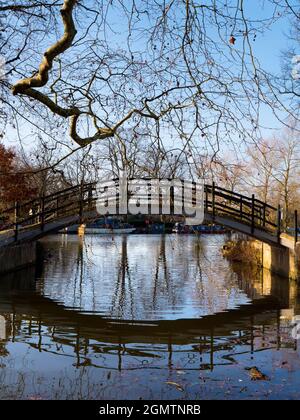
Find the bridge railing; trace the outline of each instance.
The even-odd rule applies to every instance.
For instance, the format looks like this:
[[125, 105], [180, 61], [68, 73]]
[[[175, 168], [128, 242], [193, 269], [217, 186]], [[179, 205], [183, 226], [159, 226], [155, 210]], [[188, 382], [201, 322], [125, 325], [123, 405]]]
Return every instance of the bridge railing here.
[[[7, 231], [13, 231], [16, 242], [20, 231], [36, 227], [42, 230], [48, 223], [76, 215], [79, 215], [79, 220], [84, 221], [84, 215], [89, 211], [94, 211], [96, 208], [96, 202], [100, 199], [96, 184], [91, 183], [74, 186], [52, 194], [43, 196], [36, 199], [21, 203], [17, 203], [12, 207], [1, 212], [0, 218], [7, 220], [0, 228], [0, 232]], [[213, 218], [219, 216], [225, 216], [247, 225], [251, 227], [252, 234], [257, 229], [265, 230], [279, 236], [281, 232], [281, 211], [258, 199], [253, 195], [249, 197], [212, 184], [204, 186], [204, 206], [207, 213], [211, 214]], [[140, 193], [135, 195], [134, 199], [139, 200], [141, 204], [144, 201], [149, 203], [150, 196], [143, 181], [143, 188], [140, 189]], [[171, 194], [171, 216], [178, 198]], [[157, 204], [159, 208], [159, 213], [162, 214], [162, 198], [160, 194]], [[191, 208], [195, 203], [195, 195], [192, 195], [192, 201], [186, 204]], [[118, 196], [113, 195], [110, 197], [106, 196], [106, 200], [115, 198], [118, 205]], [[119, 192], [119, 186], [116, 179], [116, 191]], [[194, 184], [189, 182], [190, 188], [194, 188]], [[127, 199], [132, 200], [130, 193]], [[139, 187], [138, 179], [135, 186]], [[150, 179], [144, 179], [144, 181], [150, 181]]]
[[1, 212], [1, 219], [5, 221], [0, 228], [0, 232], [10, 231], [14, 230], [15, 240], [17, 241], [19, 232], [37, 227], [43, 230], [46, 224], [56, 220], [77, 214], [82, 211], [82, 215], [86, 209], [95, 199], [93, 195], [94, 184], [84, 184], [60, 191], [50, 195], [46, 195], [23, 203], [15, 203], [15, 206], [9, 208]]
[[242, 223], [250, 225], [253, 231], [256, 228], [274, 231], [280, 231], [280, 220], [279, 209], [276, 208], [265, 203], [260, 200], [256, 199], [254, 195], [250, 197], [217, 186], [214, 184], [210, 186], [206, 184], [205, 189], [205, 207], [207, 212], [211, 212], [213, 216], [222, 215], [226, 215]]

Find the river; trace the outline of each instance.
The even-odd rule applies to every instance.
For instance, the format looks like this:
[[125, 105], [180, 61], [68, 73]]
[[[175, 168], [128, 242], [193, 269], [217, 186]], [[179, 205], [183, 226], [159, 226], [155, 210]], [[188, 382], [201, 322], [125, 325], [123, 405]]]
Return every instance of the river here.
[[[220, 399], [300, 399], [300, 347], [293, 334], [292, 318], [300, 313], [300, 297], [296, 284], [264, 270], [230, 262], [223, 258], [221, 249], [226, 237], [221, 235], [156, 235], [98, 236], [52, 235], [43, 240], [43, 263], [31, 268], [0, 277], [0, 399]], [[264, 375], [264, 380], [253, 380], [253, 367]]]

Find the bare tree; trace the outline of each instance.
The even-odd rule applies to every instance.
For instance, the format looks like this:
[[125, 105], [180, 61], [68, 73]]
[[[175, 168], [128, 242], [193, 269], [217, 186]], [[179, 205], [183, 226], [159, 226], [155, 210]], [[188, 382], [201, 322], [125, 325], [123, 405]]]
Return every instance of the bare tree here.
[[[256, 134], [259, 124], [259, 103], [262, 101], [275, 107], [276, 98], [270, 89], [270, 85], [254, 56], [253, 41], [280, 17], [291, 12], [289, 5], [269, 0], [273, 8], [271, 14], [260, 19], [247, 15], [243, 0], [211, 0], [203, 4], [196, 0], [174, 0], [159, 2], [152, 0], [119, 0], [115, 2], [108, 0], [64, 0], [62, 5], [57, 1], [44, 1], [8, 0], [1, 3], [0, 12], [7, 14], [5, 25], [5, 36], [0, 49], [7, 62], [7, 80], [2, 85], [5, 103], [20, 113], [20, 104], [24, 107], [31, 122], [36, 123], [38, 117], [49, 120], [50, 125], [60, 124], [64, 120], [68, 121], [70, 136], [79, 146], [85, 146], [95, 141], [117, 136], [121, 127], [125, 129], [146, 125], [151, 133], [159, 133], [159, 138], [174, 135], [182, 141], [183, 147], [188, 142], [199, 140], [208, 142], [217, 154], [222, 138], [241, 141]], [[12, 102], [8, 87], [18, 100]]]
[[293, 211], [299, 207], [299, 190], [300, 186], [299, 179], [299, 164], [300, 160], [299, 137], [299, 132], [297, 129], [297, 121], [289, 123], [290, 127], [295, 126], [292, 128], [287, 128], [273, 138], [268, 140], [264, 140], [255, 148], [249, 148], [247, 152], [248, 176], [244, 178], [245, 190], [250, 186], [252, 191], [263, 201], [274, 206], [281, 204], [283, 211], [283, 224], [286, 229], [290, 225], [293, 219]]
[[279, 197], [275, 193], [275, 181], [274, 177], [276, 169], [278, 166], [278, 142], [274, 139], [269, 140], [264, 140], [260, 142], [259, 146], [248, 148], [247, 153], [248, 157], [247, 161], [248, 171], [248, 177], [244, 178], [245, 185], [251, 187], [251, 189], [257, 196], [262, 201], [270, 204], [277, 205], [279, 201]]
[[284, 133], [282, 137], [278, 142], [278, 164], [274, 175], [277, 185], [277, 189], [280, 200], [283, 204], [284, 216], [283, 220], [285, 229], [289, 226], [293, 220], [293, 211], [299, 206], [299, 190], [300, 186], [299, 181], [299, 166], [300, 160], [299, 137], [298, 130], [287, 129]]
[[54, 193], [60, 189], [65, 188], [73, 184], [67, 179], [67, 176], [63, 167], [54, 167], [55, 161], [56, 163], [60, 155], [61, 151], [57, 144], [52, 144], [44, 140], [42, 137], [38, 136], [34, 143], [34, 146], [29, 151], [19, 151], [19, 158], [25, 171], [30, 170], [30, 177], [32, 185], [34, 185], [37, 190], [38, 196], [41, 196]]
[[299, 0], [297, 0], [290, 4], [289, 4], [291, 12], [291, 27], [288, 33], [288, 46], [282, 55], [282, 73], [278, 79], [277, 82], [280, 91], [290, 99], [290, 106], [297, 117], [299, 116], [300, 81], [300, 52], [299, 48], [300, 40], [300, 4]]

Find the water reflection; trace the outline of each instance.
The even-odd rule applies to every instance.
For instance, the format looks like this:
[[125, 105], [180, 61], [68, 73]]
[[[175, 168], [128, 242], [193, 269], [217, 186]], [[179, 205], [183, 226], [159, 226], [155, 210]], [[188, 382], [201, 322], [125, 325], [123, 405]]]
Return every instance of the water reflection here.
[[96, 312], [104, 317], [131, 320], [140, 320], [194, 318], [234, 308], [242, 304], [250, 302], [250, 298], [240, 285], [237, 277], [226, 262], [220, 255], [220, 244], [215, 244], [216, 238], [212, 237], [209, 243], [204, 243], [202, 237], [184, 236], [141, 236], [133, 235], [113, 238], [97, 237], [85, 237], [85, 243], [79, 243], [76, 237], [64, 237], [59, 248], [49, 240], [46, 244], [49, 254], [53, 257], [37, 286], [41, 294], [78, 310]]
[[[135, 236], [112, 238], [87, 238], [81, 241], [76, 237], [51, 237], [44, 243], [45, 261], [42, 272], [27, 270], [1, 278], [0, 289], [0, 398], [212, 398], [225, 398], [227, 393], [236, 398], [276, 397], [298, 398], [300, 359], [296, 341], [292, 339], [290, 320], [300, 310], [297, 286], [268, 272], [230, 264], [220, 256], [220, 237]], [[271, 378], [271, 382], [251, 382], [246, 367], [258, 366]], [[181, 389], [167, 385], [171, 381], [181, 384]]]

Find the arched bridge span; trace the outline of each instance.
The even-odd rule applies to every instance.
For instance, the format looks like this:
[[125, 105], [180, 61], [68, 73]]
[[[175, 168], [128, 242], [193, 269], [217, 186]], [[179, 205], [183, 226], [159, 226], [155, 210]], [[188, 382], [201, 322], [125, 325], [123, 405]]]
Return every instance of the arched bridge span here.
[[[9, 208], [1, 212], [0, 224], [0, 246], [7, 246], [28, 241], [35, 241], [48, 234], [69, 226], [94, 220], [99, 217], [96, 206], [99, 196], [99, 189], [95, 183], [76, 185], [49, 195], [43, 196], [27, 202], [16, 203], [14, 207]], [[214, 185], [204, 185], [204, 212], [205, 220], [220, 224], [232, 230], [240, 232], [269, 244], [282, 246], [293, 249], [297, 240], [297, 233], [295, 238], [282, 233], [281, 210], [259, 200], [254, 195], [248, 196]], [[150, 195], [140, 188], [140, 192], [136, 192], [133, 199], [128, 193], [128, 201], [133, 200], [142, 201]], [[170, 215], [174, 214], [174, 198], [171, 190], [171, 200]], [[158, 209], [158, 214], [162, 214], [161, 196], [159, 196]], [[195, 198], [192, 192], [192, 199], [191, 206], [195, 205]], [[142, 182], [144, 187], [149, 180], [143, 178]], [[187, 181], [193, 190], [195, 183]], [[118, 192], [118, 180], [115, 180], [116, 186]], [[142, 180], [136, 180], [136, 186]], [[151, 204], [149, 200], [149, 215]]]

